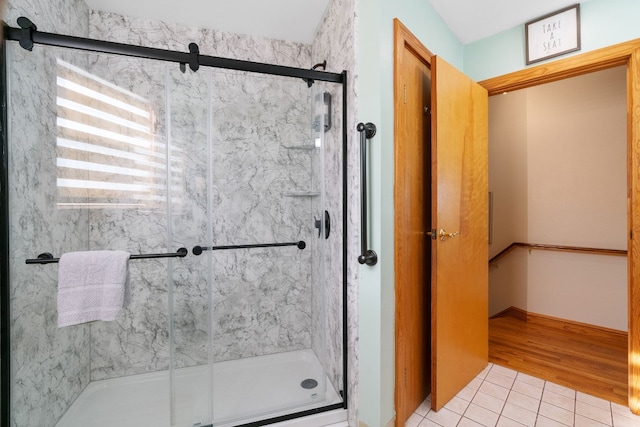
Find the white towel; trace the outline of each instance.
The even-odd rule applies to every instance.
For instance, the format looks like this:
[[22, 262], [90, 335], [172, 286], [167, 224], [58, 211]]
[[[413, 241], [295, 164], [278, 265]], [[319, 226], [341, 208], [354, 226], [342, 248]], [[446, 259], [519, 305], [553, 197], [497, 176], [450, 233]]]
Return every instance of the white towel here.
[[114, 321], [125, 302], [125, 296], [128, 292], [128, 261], [130, 254], [123, 251], [90, 251], [65, 253], [59, 259], [58, 286], [58, 327], [74, 325], [97, 320]]

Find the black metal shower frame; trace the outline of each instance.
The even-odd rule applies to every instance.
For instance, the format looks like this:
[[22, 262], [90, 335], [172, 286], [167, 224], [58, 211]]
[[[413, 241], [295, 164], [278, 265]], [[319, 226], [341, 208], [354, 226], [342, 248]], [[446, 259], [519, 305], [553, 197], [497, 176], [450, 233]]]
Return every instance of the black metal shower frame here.
[[10, 426], [10, 371], [10, 302], [9, 239], [8, 152], [8, 126], [6, 40], [26, 42], [32, 46], [37, 44], [81, 50], [99, 53], [105, 53], [178, 63], [183, 71], [187, 63], [194, 72], [202, 66], [304, 79], [310, 87], [315, 80], [342, 84], [342, 138], [343, 234], [342, 238], [343, 256], [342, 280], [343, 320], [343, 389], [341, 393], [344, 402], [241, 425], [236, 427], [257, 427], [338, 409], [347, 409], [348, 389], [347, 281], [348, 277], [347, 260], [347, 204], [348, 200], [347, 161], [347, 70], [336, 73], [210, 56], [199, 54], [198, 46], [193, 43], [189, 45], [190, 53], [125, 44], [38, 31], [34, 28], [13, 28], [2, 22], [4, 38], [0, 42], [0, 256], [0, 426]]

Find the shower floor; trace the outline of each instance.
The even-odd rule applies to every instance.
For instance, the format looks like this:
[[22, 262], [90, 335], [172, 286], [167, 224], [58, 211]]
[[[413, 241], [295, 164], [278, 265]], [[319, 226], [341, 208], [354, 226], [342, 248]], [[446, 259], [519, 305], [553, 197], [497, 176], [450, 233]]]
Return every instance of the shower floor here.
[[[258, 420], [342, 402], [342, 398], [334, 389], [326, 377], [318, 360], [310, 349], [213, 364], [213, 400], [214, 426], [224, 427], [238, 425]], [[157, 372], [91, 382], [56, 425], [56, 427], [77, 427], [81, 426], [108, 427], [171, 426], [170, 417], [169, 371]], [[176, 369], [175, 418], [173, 426], [180, 427], [206, 426], [210, 394], [208, 387], [210, 372], [207, 366]], [[317, 380], [320, 384], [312, 389], [306, 389], [301, 386], [302, 381], [309, 378]], [[322, 391], [323, 379], [327, 389]]]

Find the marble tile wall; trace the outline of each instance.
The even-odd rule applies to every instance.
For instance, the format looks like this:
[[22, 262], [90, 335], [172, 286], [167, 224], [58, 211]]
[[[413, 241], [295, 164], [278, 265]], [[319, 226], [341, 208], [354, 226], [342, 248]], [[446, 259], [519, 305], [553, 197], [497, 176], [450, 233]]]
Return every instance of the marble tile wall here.
[[[302, 150], [288, 150], [285, 146], [309, 144], [310, 92], [304, 81], [230, 71], [201, 69], [195, 75], [178, 73], [177, 67], [168, 71], [170, 120], [171, 143], [185, 158], [182, 163], [184, 179], [172, 193], [171, 239], [174, 246], [248, 244], [252, 243], [308, 240], [312, 234], [311, 197], [286, 197], [285, 192], [301, 192], [310, 190], [310, 153]], [[216, 361], [311, 347], [310, 304], [312, 247], [303, 251], [293, 248], [206, 252], [199, 259], [173, 260], [176, 367], [207, 363], [207, 283], [213, 283], [213, 354]], [[210, 30], [198, 30], [100, 12], [91, 12], [91, 37], [182, 50], [191, 41], [198, 42], [201, 53], [301, 67], [309, 49], [303, 45], [225, 34]], [[96, 379], [167, 367], [166, 320], [159, 311], [143, 316], [148, 323], [133, 320], [92, 329], [93, 354], [101, 359], [92, 363], [92, 378]], [[153, 73], [145, 69], [140, 79], [123, 72], [123, 65], [106, 65], [99, 59], [92, 66], [117, 81], [135, 80], [128, 85], [137, 90], [148, 85], [139, 80]], [[133, 229], [145, 236], [162, 235], [149, 230], [143, 213], [128, 213]], [[95, 240], [118, 241], [107, 225], [103, 225]], [[122, 350], [122, 342], [130, 343], [133, 337], [140, 337], [131, 350], [146, 348], [145, 354]], [[207, 141], [207, 111], [210, 99], [212, 142]], [[163, 338], [151, 343], [142, 337], [152, 335], [150, 331]], [[158, 130], [165, 128], [163, 112], [158, 117]], [[206, 275], [206, 262], [211, 262], [212, 275]], [[210, 225], [206, 213], [208, 208], [213, 212]], [[104, 219], [103, 224], [117, 224], [121, 222]], [[166, 307], [165, 295], [156, 301]], [[125, 230], [116, 229], [115, 235], [127, 234]], [[155, 295], [163, 294], [158, 284]]]
[[[169, 361], [169, 291], [167, 275], [169, 265], [176, 265], [181, 259], [146, 259], [129, 261], [130, 302], [114, 322], [91, 322], [91, 381], [167, 369]], [[90, 209], [89, 248], [93, 250], [124, 250], [133, 254], [173, 252], [179, 247], [171, 244], [168, 234], [167, 182], [165, 170], [155, 170], [165, 177], [157, 177], [152, 183], [159, 187], [157, 195], [162, 198], [163, 202], [139, 208], [118, 208]], [[142, 98], [155, 115], [155, 130], [150, 150], [156, 154], [156, 161], [166, 165], [167, 124], [165, 118], [167, 112], [166, 65], [155, 61], [98, 54], [79, 53], [88, 65], [85, 71]]]
[[[57, 285], [57, 265], [25, 265], [25, 259], [32, 258], [43, 252], [50, 252], [58, 256], [62, 253], [87, 247], [89, 222], [87, 212], [57, 209], [55, 201], [56, 185], [56, 57], [69, 59], [68, 53], [59, 50], [37, 47], [31, 52], [25, 51], [14, 42], [8, 42], [9, 148], [10, 259], [11, 355], [11, 425], [16, 427], [28, 425], [52, 426], [89, 382], [89, 326], [58, 329], [56, 301]], [[4, 18], [9, 25], [17, 26], [16, 19], [21, 16], [29, 17], [42, 31], [58, 31], [79, 36], [88, 35], [88, 10], [84, 2], [75, 0], [62, 0], [55, 3], [43, 0], [9, 0]]]
[[[218, 245], [310, 241], [313, 227], [310, 198], [287, 196], [312, 190], [309, 152], [285, 147], [310, 143], [310, 113], [309, 90], [304, 82], [288, 78], [215, 71], [213, 75], [213, 132], [211, 201], [213, 217], [213, 244]], [[284, 247], [246, 250], [217, 251], [212, 254], [214, 292], [213, 299], [213, 328], [214, 356], [218, 361], [302, 349], [310, 347], [310, 303], [312, 250]]]

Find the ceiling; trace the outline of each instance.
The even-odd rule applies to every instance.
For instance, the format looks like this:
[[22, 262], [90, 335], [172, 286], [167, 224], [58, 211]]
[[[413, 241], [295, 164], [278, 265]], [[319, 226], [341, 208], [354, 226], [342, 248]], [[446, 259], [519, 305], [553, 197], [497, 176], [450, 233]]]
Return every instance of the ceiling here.
[[457, 37], [460, 42], [465, 45], [523, 24], [529, 21], [577, 3], [583, 3], [588, 0], [428, 0], [441, 17], [445, 23]]
[[[218, 29], [224, 31], [310, 44], [321, 19], [330, 0], [181, 0], [177, 2], [170, 0], [85, 0], [92, 9], [113, 12], [133, 16], [165, 21], [195, 27]], [[470, 43], [522, 24], [530, 20], [578, 2], [577, 0], [428, 0], [462, 44]]]

